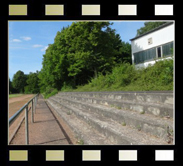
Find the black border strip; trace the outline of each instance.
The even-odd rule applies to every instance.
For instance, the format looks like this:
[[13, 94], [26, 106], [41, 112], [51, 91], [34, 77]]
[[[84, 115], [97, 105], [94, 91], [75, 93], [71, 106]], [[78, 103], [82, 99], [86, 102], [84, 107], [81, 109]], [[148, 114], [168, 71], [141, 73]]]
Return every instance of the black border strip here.
[[[3, 10], [1, 10], [1, 27], [1, 38], [0, 38], [2, 46], [0, 50], [1, 54], [1, 70], [2, 76], [1, 76], [3, 100], [3, 104], [1, 110], [3, 110], [2, 117], [1, 126], [4, 126], [1, 134], [2, 151], [3, 152], [1, 156], [3, 165], [36, 165], [34, 164], [48, 165], [53, 164], [45, 161], [45, 150], [65, 150], [65, 161], [61, 162], [54, 162], [54, 166], [57, 165], [69, 165], [73, 164], [88, 165], [99, 165], [103, 164], [122, 165], [144, 165], [150, 164], [157, 165], [172, 165], [176, 166], [181, 165], [180, 162], [182, 162], [182, 142], [183, 138], [181, 134], [183, 125], [181, 124], [183, 115], [182, 111], [178, 105], [177, 97], [175, 103], [175, 112], [176, 110], [175, 119], [176, 119], [175, 124], [176, 128], [175, 133], [175, 145], [169, 146], [125, 146], [120, 145], [96, 146], [84, 146], [80, 145], [76, 146], [75, 145], [63, 146], [40, 146], [26, 145], [28, 146], [20, 145], [21, 146], [15, 145], [13, 146], [7, 145], [7, 121], [8, 117], [6, 112], [8, 109], [8, 58], [8, 40], [7, 36], [8, 32], [8, 21], [11, 20], [69, 20], [122, 20], [164, 20], [176, 20], [176, 32], [178, 28], [176, 10], [175, 12], [176, 6], [175, 1], [171, 1], [174, 6], [174, 16], [155, 16], [154, 7], [155, 4], [164, 4], [163, 0], [148, 2], [149, 1], [144, 2], [132, 0], [131, 3], [128, 1], [124, 2], [118, 1], [119, 2], [114, 1], [99, 2], [95, 1], [87, 2], [89, 4], [101, 4], [101, 15], [96, 17], [97, 16], [81, 16], [81, 5], [87, 3], [84, 1], [79, 3], [76, 1], [71, 3], [65, 0], [61, 1], [52, 1], [44, 0], [40, 1], [22, 0], [17, 0], [16, 3], [14, 0], [10, 0], [7, 2], [3, 3]], [[8, 5], [10, 4], [28, 4], [28, 16], [8, 16]], [[64, 16], [45, 16], [44, 4], [64, 4]], [[132, 162], [126, 162], [118, 161], [118, 150], [126, 150], [138, 150], [138, 161]], [[28, 158], [28, 162], [9, 162], [9, 150], [28, 150], [29, 157]], [[133, 4], [137, 4], [137, 16], [118, 16], [118, 4]], [[101, 150], [101, 162], [82, 162], [82, 150], [86, 150]], [[174, 150], [174, 161], [170, 162], [164, 161], [166, 162], [155, 161], [155, 150], [159, 150]], [[177, 91], [176, 96], [180, 96]], [[176, 47], [176, 51], [179, 49]]]

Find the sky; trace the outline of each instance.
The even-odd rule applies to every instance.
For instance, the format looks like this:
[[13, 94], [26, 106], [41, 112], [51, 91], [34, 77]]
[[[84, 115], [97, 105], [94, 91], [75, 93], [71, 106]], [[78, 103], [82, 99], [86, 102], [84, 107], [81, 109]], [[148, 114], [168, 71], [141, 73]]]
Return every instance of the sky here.
[[[19, 70], [23, 71], [25, 75], [31, 72], [41, 71], [42, 66], [42, 62], [45, 51], [49, 44], [54, 44], [54, 39], [58, 31], [61, 31], [62, 28], [72, 24], [72, 21], [9, 21], [8, 27], [9, 31], [9, 36], [8, 34], [9, 40], [9, 77], [12, 82], [14, 74]], [[138, 29], [144, 26], [144, 21], [114, 21], [110, 28], [116, 29], [116, 33], [120, 35], [122, 41], [127, 42], [131, 44], [130, 39], [135, 38]]]

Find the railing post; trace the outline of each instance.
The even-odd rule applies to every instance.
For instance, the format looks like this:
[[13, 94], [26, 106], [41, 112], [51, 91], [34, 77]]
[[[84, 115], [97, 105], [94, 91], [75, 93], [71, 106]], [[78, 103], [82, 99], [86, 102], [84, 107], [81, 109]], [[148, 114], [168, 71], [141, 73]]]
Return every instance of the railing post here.
[[26, 140], [25, 138], [25, 144], [28, 145], [29, 143], [29, 137], [28, 124], [28, 105], [26, 106], [25, 115], [25, 136]]
[[35, 100], [35, 110], [36, 112], [36, 107], [38, 100], [38, 95], [36, 95]]
[[34, 99], [34, 113], [36, 113], [36, 96]]
[[29, 136], [28, 121], [28, 106], [31, 101], [32, 103], [32, 121], [34, 124], [34, 114], [36, 110], [36, 106], [38, 97], [38, 95], [35, 96], [21, 108], [11, 117], [9, 119], [9, 126], [13, 123], [20, 114], [25, 110], [25, 143], [26, 145], [29, 144]]
[[31, 105], [32, 110], [31, 115], [32, 113], [32, 123], [34, 123], [34, 119], [33, 106], [33, 99], [32, 102], [32, 107]]

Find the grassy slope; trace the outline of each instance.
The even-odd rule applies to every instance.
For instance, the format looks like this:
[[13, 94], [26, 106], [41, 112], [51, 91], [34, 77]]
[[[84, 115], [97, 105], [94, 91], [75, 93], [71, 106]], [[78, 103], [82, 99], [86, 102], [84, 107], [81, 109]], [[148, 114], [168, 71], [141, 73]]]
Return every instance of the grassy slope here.
[[[112, 73], [109, 73], [104, 76], [105, 75], [100, 74], [98, 78], [94, 79], [93, 79], [87, 84], [83, 86], [78, 86], [78, 88], [72, 91], [141, 91], [162, 90], [173, 90], [173, 59], [168, 60], [160, 61], [159, 61], [155, 63], [155, 65], [145, 68], [138, 70], [132, 65], [128, 64], [122, 64], [114, 68], [113, 69]], [[72, 90], [70, 89], [65, 89], [65, 91], [70, 91]]]
[[[153, 66], [151, 66], [137, 70], [134, 66], [127, 63], [119, 64], [118, 66], [114, 67], [111, 73], [107, 73], [106, 75], [99, 74], [98, 78], [93, 78], [89, 83], [83, 86], [78, 86], [77, 89], [73, 89], [68, 86], [62, 87], [61, 91], [66, 91], [64, 92], [71, 91], [156, 91], [169, 90], [173, 90], [174, 83], [173, 82], [173, 59], [168, 59], [170, 60], [165, 60], [156, 62]], [[52, 89], [51, 91], [45, 92], [44, 97], [47, 98], [54, 95], [58, 93], [58, 90]]]

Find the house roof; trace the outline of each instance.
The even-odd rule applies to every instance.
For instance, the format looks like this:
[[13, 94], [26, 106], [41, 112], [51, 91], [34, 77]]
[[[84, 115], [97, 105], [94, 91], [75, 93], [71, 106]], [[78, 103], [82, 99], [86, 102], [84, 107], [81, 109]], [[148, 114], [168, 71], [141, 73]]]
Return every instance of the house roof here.
[[147, 32], [141, 35], [135, 37], [129, 40], [132, 41], [136, 39], [146, 35], [153, 32], [163, 28], [170, 25], [174, 23], [175, 22], [170, 22], [166, 23], [162, 25]]

